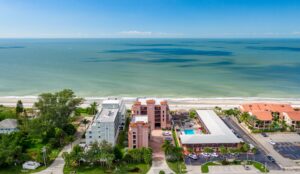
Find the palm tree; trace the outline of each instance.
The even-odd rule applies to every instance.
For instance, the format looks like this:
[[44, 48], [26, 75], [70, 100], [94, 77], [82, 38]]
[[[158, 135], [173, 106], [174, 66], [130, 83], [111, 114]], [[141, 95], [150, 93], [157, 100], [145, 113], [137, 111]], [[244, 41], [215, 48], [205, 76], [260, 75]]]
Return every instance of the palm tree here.
[[96, 102], [94, 102], [90, 104], [90, 114], [95, 115], [97, 113], [97, 109], [98, 105]]
[[172, 145], [170, 141], [164, 141], [163, 145], [162, 146], [163, 150], [164, 148], [165, 154], [169, 155], [168, 154], [171, 152], [172, 148]]
[[[226, 147], [222, 146], [220, 148], [220, 154], [224, 157], [226, 153], [227, 155], [228, 151]], [[227, 160], [225, 156], [225, 162]]]
[[85, 125], [85, 129], [87, 129], [86, 125], [90, 122], [88, 121], [90, 120], [84, 119], [80, 122]]

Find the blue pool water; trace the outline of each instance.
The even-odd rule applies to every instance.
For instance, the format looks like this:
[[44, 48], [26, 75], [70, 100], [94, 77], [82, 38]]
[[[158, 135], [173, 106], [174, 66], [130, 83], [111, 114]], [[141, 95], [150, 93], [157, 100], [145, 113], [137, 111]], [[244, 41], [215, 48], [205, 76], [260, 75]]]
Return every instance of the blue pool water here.
[[195, 130], [188, 129], [183, 131], [186, 133], [184, 134], [188, 135], [192, 135], [195, 134], [194, 131]]

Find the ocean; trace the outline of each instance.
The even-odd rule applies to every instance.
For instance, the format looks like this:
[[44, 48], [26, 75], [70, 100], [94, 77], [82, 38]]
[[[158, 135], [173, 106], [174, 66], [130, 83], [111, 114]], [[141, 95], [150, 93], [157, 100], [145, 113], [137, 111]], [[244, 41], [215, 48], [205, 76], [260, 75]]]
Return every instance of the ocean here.
[[300, 97], [300, 39], [294, 39], [0, 39], [0, 96], [34, 96], [44, 92], [52, 92], [67, 88], [74, 90], [76, 94], [83, 97], [102, 96], [116, 96], [131, 97], [135, 96], [168, 97], [277, 97]]

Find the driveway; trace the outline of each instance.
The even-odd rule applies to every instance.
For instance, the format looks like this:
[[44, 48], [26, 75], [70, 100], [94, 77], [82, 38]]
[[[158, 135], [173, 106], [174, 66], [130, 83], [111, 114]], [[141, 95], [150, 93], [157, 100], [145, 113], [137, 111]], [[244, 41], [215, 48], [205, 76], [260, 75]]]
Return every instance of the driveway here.
[[152, 161], [152, 165], [148, 173], [149, 174], [158, 174], [160, 170], [166, 171], [164, 172], [167, 174], [174, 173], [168, 166], [165, 159], [165, 155], [162, 148], [161, 147], [163, 143], [163, 141], [162, 130], [152, 130], [151, 135], [150, 142], [149, 144], [153, 151]]

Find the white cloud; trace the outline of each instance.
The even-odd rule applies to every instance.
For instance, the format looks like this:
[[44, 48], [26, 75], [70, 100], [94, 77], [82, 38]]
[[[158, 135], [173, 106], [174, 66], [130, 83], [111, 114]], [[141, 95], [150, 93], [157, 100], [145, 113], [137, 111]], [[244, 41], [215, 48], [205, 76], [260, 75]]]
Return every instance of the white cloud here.
[[153, 34], [153, 32], [148, 31], [143, 31], [131, 30], [129, 31], [123, 31], [119, 32], [119, 34], [124, 35], [137, 35], [146, 36], [144, 35], [149, 36]]
[[160, 32], [144, 31], [132, 30], [128, 30], [130, 31], [122, 31], [117, 33], [118, 36], [125, 37], [181, 37], [185, 35], [183, 34], [176, 33]]

